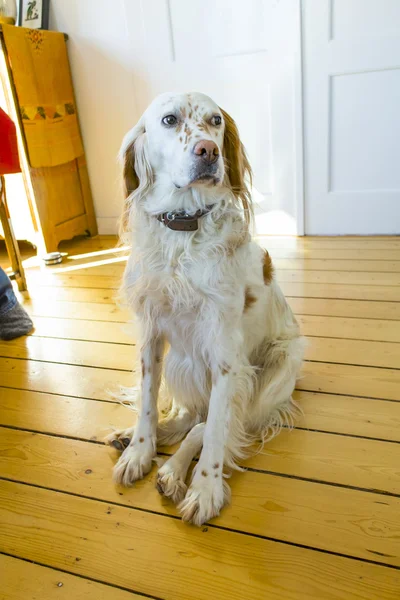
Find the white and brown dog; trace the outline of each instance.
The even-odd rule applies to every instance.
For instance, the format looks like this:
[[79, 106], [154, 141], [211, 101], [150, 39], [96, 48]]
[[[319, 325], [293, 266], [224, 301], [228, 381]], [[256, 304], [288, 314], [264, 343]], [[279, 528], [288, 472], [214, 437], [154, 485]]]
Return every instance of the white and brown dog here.
[[[270, 255], [252, 240], [249, 231], [252, 209], [250, 193], [251, 170], [235, 124], [231, 117], [204, 94], [163, 94], [151, 104], [138, 123], [126, 136], [122, 144], [126, 198], [123, 226], [130, 236], [131, 251], [124, 276], [123, 291], [139, 320], [142, 374], [140, 410], [136, 427], [109, 435], [108, 442], [123, 452], [114, 470], [115, 481], [128, 486], [150, 471], [157, 445], [171, 445], [184, 439], [179, 449], [159, 470], [157, 484], [158, 491], [178, 504], [183, 519], [200, 525], [218, 514], [231, 495], [223, 468], [237, 468], [236, 461], [243, 459], [254, 442], [264, 441], [277, 433], [283, 424], [291, 424], [296, 407], [291, 397], [302, 362], [304, 344], [295, 318], [274, 278]], [[201, 451], [188, 488], [185, 481], [192, 459]], [[161, 396], [168, 398], [166, 406], [157, 401], [162, 382]]]

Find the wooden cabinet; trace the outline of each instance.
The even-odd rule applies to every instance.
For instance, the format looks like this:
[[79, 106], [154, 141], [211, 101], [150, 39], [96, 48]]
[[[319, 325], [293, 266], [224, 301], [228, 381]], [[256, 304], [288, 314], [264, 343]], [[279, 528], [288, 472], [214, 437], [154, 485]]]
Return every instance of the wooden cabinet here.
[[22, 175], [7, 175], [8, 203], [17, 239], [26, 239], [38, 247], [41, 252], [51, 252], [56, 250], [60, 242], [82, 234], [97, 235], [97, 228], [85, 156], [84, 154], [69, 162], [53, 166], [34, 168], [29, 164], [29, 156], [21, 116], [11, 62], [8, 55], [2, 31], [0, 30], [1, 51], [0, 62], [1, 87], [0, 94], [0, 104], [17, 124]]

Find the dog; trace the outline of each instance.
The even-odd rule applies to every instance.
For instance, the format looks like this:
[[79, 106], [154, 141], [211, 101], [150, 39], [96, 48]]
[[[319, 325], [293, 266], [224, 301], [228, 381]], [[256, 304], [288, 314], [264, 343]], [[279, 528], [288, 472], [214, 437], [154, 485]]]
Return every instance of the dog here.
[[[164, 94], [155, 99], [132, 130], [125, 136], [121, 150], [126, 198], [122, 224], [123, 233], [129, 237], [131, 248], [122, 284], [124, 296], [138, 318], [141, 348], [141, 397], [136, 427], [112, 433], [107, 442], [123, 452], [114, 468], [114, 481], [126, 487], [145, 476], [151, 469], [157, 446], [172, 445], [183, 440], [178, 450], [158, 471], [157, 490], [177, 504], [183, 519], [199, 526], [216, 516], [230, 499], [229, 474], [247, 456], [252, 445], [270, 439], [285, 425], [292, 425], [298, 408], [291, 396], [303, 361], [304, 342], [297, 323], [276, 281], [270, 255], [251, 239], [252, 202], [249, 189], [252, 173], [236, 124], [231, 117], [207, 96], [199, 93]], [[200, 452], [188, 488], [186, 481], [190, 464]]]

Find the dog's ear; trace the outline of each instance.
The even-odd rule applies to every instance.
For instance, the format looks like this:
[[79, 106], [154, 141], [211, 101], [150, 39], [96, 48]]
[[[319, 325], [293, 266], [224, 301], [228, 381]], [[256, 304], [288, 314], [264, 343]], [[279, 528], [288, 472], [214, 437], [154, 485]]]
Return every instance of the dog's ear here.
[[128, 226], [130, 210], [134, 196], [140, 196], [149, 189], [153, 181], [153, 173], [147, 155], [145, 126], [142, 118], [125, 136], [119, 153], [120, 159], [123, 165], [123, 180], [125, 200], [121, 226], [121, 233], [125, 232]]
[[224, 119], [225, 125], [223, 148], [223, 152], [225, 165], [225, 172], [230, 186], [234, 194], [240, 201], [244, 210], [245, 219], [248, 225], [250, 224], [253, 216], [253, 210], [250, 190], [252, 183], [252, 172], [245, 149], [240, 139], [237, 125], [230, 115], [220, 108]]

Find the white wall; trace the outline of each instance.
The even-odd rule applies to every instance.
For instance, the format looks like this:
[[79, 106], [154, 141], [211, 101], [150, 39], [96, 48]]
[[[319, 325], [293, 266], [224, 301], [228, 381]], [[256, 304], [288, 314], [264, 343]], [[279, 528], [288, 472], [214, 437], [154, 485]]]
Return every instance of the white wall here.
[[116, 157], [123, 136], [139, 117], [135, 111], [134, 90], [132, 71], [129, 65], [129, 44], [126, 26], [125, 5], [123, 0], [52, 0], [50, 4], [50, 29], [67, 32], [70, 38], [67, 43], [79, 115], [98, 225], [100, 234], [116, 233], [117, 229], [117, 221], [121, 213], [122, 199], [120, 184], [120, 171]]

